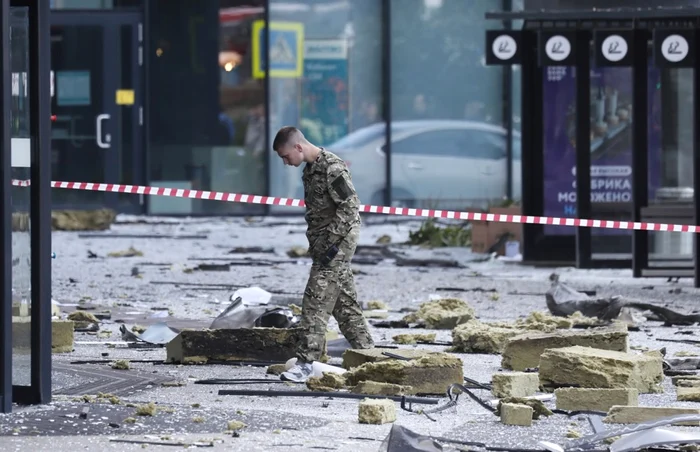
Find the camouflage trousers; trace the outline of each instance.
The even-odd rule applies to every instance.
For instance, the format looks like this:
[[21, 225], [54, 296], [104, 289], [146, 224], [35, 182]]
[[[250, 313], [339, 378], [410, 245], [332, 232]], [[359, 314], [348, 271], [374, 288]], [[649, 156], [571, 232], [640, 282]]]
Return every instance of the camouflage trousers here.
[[353, 229], [339, 247], [339, 252], [330, 264], [324, 267], [314, 258], [302, 304], [302, 315], [300, 326], [305, 332], [297, 351], [297, 357], [300, 361], [311, 362], [319, 360], [325, 349], [327, 324], [331, 314], [337, 320], [341, 332], [354, 349], [366, 349], [374, 346], [362, 309], [358, 301], [353, 275], [350, 263], [355, 251], [359, 235], [359, 227]]

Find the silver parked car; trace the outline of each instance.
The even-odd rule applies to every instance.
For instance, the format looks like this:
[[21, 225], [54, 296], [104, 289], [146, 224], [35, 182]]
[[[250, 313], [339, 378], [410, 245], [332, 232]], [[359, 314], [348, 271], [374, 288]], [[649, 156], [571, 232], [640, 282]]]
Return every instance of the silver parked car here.
[[[490, 202], [498, 202], [506, 197], [507, 169], [507, 133], [504, 128], [481, 122], [461, 120], [408, 120], [392, 122], [391, 171], [393, 205], [408, 207], [431, 207], [445, 209], [462, 209], [466, 207], [486, 206]], [[326, 147], [346, 161], [350, 168], [353, 181], [363, 204], [383, 205], [384, 199], [386, 158], [385, 151], [385, 123], [378, 123], [357, 130]], [[521, 147], [520, 132], [513, 132], [513, 197], [519, 200], [521, 188]]]

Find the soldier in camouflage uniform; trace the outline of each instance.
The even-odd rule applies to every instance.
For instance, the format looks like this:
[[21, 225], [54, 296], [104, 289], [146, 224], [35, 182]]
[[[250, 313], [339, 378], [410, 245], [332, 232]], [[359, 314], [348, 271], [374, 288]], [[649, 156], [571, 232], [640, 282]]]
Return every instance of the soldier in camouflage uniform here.
[[324, 350], [328, 319], [332, 313], [338, 322], [341, 331], [352, 347], [357, 349], [372, 348], [374, 344], [361, 308], [357, 300], [354, 278], [350, 264], [357, 245], [360, 230], [359, 199], [352, 183], [348, 169], [344, 161], [332, 153], [309, 143], [298, 129], [284, 126], [277, 134], [273, 142], [273, 148], [285, 164], [297, 167], [305, 162], [302, 179], [304, 187], [306, 209], [307, 235], [309, 243], [309, 253], [313, 261], [309, 279], [303, 296], [301, 327], [307, 330], [297, 352], [297, 364], [282, 375], [282, 380], [305, 381], [312, 372], [311, 364], [320, 358]]

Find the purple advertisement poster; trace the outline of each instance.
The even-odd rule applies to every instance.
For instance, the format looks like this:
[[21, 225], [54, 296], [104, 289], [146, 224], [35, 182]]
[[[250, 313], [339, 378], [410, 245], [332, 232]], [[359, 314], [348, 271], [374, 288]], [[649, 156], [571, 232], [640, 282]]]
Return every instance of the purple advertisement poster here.
[[[632, 113], [632, 69], [623, 67], [591, 69], [591, 137], [591, 199], [593, 212], [597, 211], [595, 203], [630, 203], [632, 195], [632, 122], [639, 120], [648, 120], [649, 162], [649, 195], [651, 199], [659, 184], [661, 148], [660, 103], [659, 89], [660, 77], [658, 69], [650, 67], [648, 79], [649, 98], [647, 118], [633, 118]], [[544, 215], [554, 217], [576, 217], [576, 151], [575, 147], [576, 125], [575, 67], [547, 67], [543, 73], [544, 159]], [[545, 226], [545, 235], [572, 235], [576, 230], [570, 227]], [[629, 234], [632, 232], [608, 229], [594, 229], [593, 234]]]

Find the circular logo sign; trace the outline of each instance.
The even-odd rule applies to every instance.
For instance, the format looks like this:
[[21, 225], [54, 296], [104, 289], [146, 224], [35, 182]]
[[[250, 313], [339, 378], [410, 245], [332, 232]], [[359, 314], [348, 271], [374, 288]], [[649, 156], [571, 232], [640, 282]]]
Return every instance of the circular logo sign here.
[[601, 50], [604, 57], [611, 62], [617, 62], [623, 59], [628, 54], [628, 45], [625, 39], [618, 35], [610, 35], [602, 42]]
[[682, 36], [675, 34], [665, 38], [661, 45], [661, 51], [664, 58], [670, 62], [676, 63], [682, 61], [689, 54], [689, 46], [687, 40]]
[[507, 35], [501, 35], [495, 38], [492, 45], [492, 51], [494, 55], [501, 60], [507, 60], [512, 58], [515, 54], [517, 50], [517, 43], [511, 36]]
[[554, 61], [563, 61], [570, 55], [571, 51], [571, 46], [570, 42], [566, 37], [559, 35], [555, 35], [548, 39], [545, 45], [545, 51], [548, 58]]

